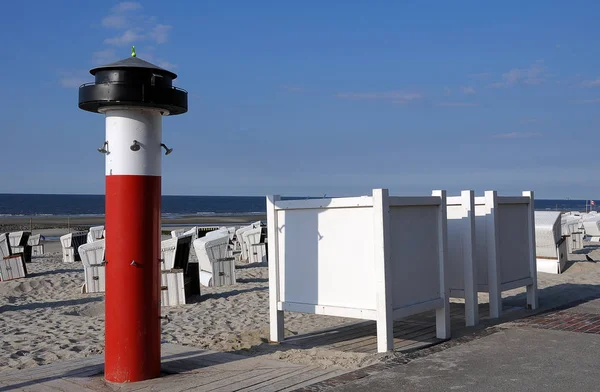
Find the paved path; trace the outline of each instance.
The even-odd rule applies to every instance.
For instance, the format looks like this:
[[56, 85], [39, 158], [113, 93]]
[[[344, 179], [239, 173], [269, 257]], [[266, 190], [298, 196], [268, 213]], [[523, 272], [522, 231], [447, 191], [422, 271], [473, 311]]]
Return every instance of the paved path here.
[[[492, 334], [401, 365], [331, 388], [327, 391], [465, 391], [507, 391], [554, 391], [600, 391], [600, 300], [593, 300], [572, 308], [556, 311], [508, 324]], [[309, 387], [302, 390], [322, 390]]]

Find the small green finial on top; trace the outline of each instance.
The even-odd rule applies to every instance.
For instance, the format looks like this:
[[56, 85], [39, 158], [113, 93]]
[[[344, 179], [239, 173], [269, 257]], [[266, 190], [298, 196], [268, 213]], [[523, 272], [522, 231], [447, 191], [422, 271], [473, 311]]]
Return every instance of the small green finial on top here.
[[135, 46], [132, 46], [132, 50], [131, 55], [132, 57], [136, 57]]

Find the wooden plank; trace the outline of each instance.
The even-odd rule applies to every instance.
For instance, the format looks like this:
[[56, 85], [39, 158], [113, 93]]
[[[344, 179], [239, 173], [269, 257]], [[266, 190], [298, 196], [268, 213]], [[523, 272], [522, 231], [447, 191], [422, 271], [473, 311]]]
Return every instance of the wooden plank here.
[[237, 391], [242, 388], [260, 383], [262, 381], [272, 379], [283, 373], [289, 373], [290, 368], [285, 369], [271, 369], [259, 374], [254, 374], [253, 376], [249, 376], [246, 374], [242, 374], [236, 377], [229, 378], [226, 382], [214, 383], [208, 386], [205, 390], [208, 392], [218, 392]]
[[[410, 333], [403, 333], [400, 331], [393, 336], [396, 338], [403, 341], [408, 339], [415, 340], [430, 333], [432, 329], [435, 330], [435, 325], [423, 328]], [[370, 352], [372, 349], [372, 342], [368, 341], [364, 341], [353, 346], [351, 351], [360, 352]], [[397, 349], [395, 346], [395, 350]]]
[[[8, 373], [2, 376], [3, 382], [10, 386], [19, 385], [26, 383], [42, 384], [57, 378], [81, 376], [89, 376], [100, 373], [103, 369], [103, 365], [85, 366], [78, 369], [75, 366], [82, 366], [75, 361], [70, 361], [68, 368], [61, 363], [57, 363], [29, 369], [25, 371], [20, 371], [15, 373], [16, 377], [12, 376]], [[42, 367], [45, 369], [40, 369]]]
[[205, 377], [199, 377], [196, 386], [201, 388], [202, 391], [209, 391], [226, 386], [230, 386], [245, 379], [276, 371], [273, 369], [262, 369], [259, 368], [255, 369], [224, 371]]
[[[75, 392], [88, 391], [92, 390], [86, 387], [74, 382], [73, 383], [70, 379], [61, 378], [42, 383], [41, 385], [51, 387], [53, 391], [70, 392]], [[32, 390], [38, 391], [38, 384]]]
[[[346, 373], [345, 371], [335, 370], [328, 370], [317, 376], [300, 382], [299, 383], [294, 380], [295, 384], [289, 387], [279, 390], [282, 392], [290, 392], [303, 387], [307, 386], [329, 379], [340, 375]], [[288, 379], [288, 382], [292, 381]]]
[[308, 333], [294, 336], [286, 338], [285, 343], [295, 344], [296, 341], [300, 341], [311, 338], [326, 337], [330, 333], [337, 333], [343, 330], [347, 330], [358, 329], [362, 328], [367, 325], [374, 326], [374, 321], [363, 321], [355, 323], [343, 325], [335, 327], [323, 329]]
[[271, 384], [275, 380], [279, 380], [287, 378], [294, 374], [297, 374], [300, 370], [304, 370], [303, 366], [296, 368], [289, 368], [277, 369], [272, 372], [267, 373], [243, 380], [243, 381], [236, 383], [233, 389], [225, 389], [225, 387], [213, 390], [214, 392], [237, 391], [246, 390], [257, 385], [267, 385]]
[[315, 383], [311, 380], [314, 380], [324, 375], [326, 375], [333, 372], [330, 370], [325, 370], [313, 367], [306, 367], [303, 372], [300, 372], [264, 386], [259, 390], [262, 392], [270, 392], [281, 391], [285, 389], [293, 388], [292, 390], [297, 388], [297, 385], [304, 383]]
[[[205, 353], [197, 353], [190, 356], [186, 356], [185, 358], [178, 358], [167, 361], [163, 361], [163, 368], [167, 370], [182, 368], [182, 366], [188, 367], [188, 365], [182, 365], [180, 362], [184, 361], [197, 369], [199, 369], [211, 366], [243, 362], [250, 357], [243, 357], [225, 353], [207, 352]], [[185, 371], [192, 370], [189, 369]]]
[[[340, 343], [332, 344], [331, 347], [339, 350], [346, 351], [354, 351], [355, 348], [363, 346], [362, 342], [370, 341], [374, 336], [373, 334], [369, 334], [369, 336], [365, 336], [357, 338]], [[405, 328], [399, 327], [394, 329], [394, 340], [401, 336], [407, 335], [411, 333], [418, 332], [432, 327], [432, 325], [425, 326], [423, 325], [412, 325]]]
[[[420, 348], [424, 348], [436, 343], [443, 341], [443, 339], [438, 339], [435, 334], [436, 333], [432, 333], [430, 338], [425, 339], [422, 341], [418, 341], [411, 344], [406, 344], [398, 351], [404, 352], [410, 350], [414, 350]], [[408, 340], [407, 343], [409, 343]]]
[[341, 328], [336, 331], [331, 331], [326, 334], [315, 337], [310, 337], [291, 343], [294, 345], [302, 347], [308, 347], [323, 346], [338, 342], [348, 341], [357, 337], [361, 337], [367, 335], [376, 335], [375, 323], [370, 323], [369, 327], [355, 328], [349, 329]]
[[299, 367], [294, 369], [290, 369], [290, 371], [286, 373], [280, 374], [273, 378], [264, 381], [254, 385], [245, 387], [239, 390], [240, 391], [247, 392], [259, 390], [261, 392], [269, 389], [270, 386], [278, 383], [292, 377], [305, 373], [313, 371], [312, 367]]
[[176, 392], [187, 391], [203, 391], [203, 389], [197, 389], [198, 381], [206, 377], [216, 375], [212, 373], [187, 373], [172, 375], [119, 387], [114, 387], [108, 390], [105, 389], [101, 391], [119, 391], [136, 392], [153, 391], [151, 392], [162, 391]]
[[42, 379], [57, 374], [81, 374], [91, 370], [92, 367], [101, 365], [104, 357], [100, 356], [87, 357], [89, 358], [71, 360], [49, 364], [17, 371], [14, 373], [7, 373], [2, 375], [2, 380], [5, 382], [9, 382], [13, 380], [20, 381], [25, 380]]

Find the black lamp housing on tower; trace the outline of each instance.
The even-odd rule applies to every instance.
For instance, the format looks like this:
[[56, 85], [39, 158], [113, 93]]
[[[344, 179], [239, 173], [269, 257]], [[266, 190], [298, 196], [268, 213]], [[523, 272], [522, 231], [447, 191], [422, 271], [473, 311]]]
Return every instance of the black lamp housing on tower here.
[[79, 89], [79, 108], [91, 112], [100, 113], [102, 109], [111, 106], [132, 106], [165, 109], [169, 115], [176, 115], [186, 113], [188, 109], [188, 91], [172, 86], [172, 81], [177, 78], [176, 74], [136, 57], [130, 57], [114, 63], [91, 69], [90, 73], [95, 76], [95, 82], [82, 85]]

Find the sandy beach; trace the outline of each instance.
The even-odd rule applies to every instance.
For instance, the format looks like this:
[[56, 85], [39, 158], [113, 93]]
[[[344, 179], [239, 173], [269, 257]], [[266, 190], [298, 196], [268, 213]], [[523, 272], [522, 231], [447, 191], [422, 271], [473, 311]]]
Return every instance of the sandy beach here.
[[[3, 337], [0, 347], [0, 372], [37, 366], [66, 359], [79, 358], [102, 353], [104, 341], [104, 294], [81, 294], [80, 289], [83, 282], [83, 268], [80, 262], [65, 264], [62, 260], [59, 241], [46, 241], [46, 254], [27, 264], [28, 278], [0, 283], [0, 333]], [[277, 345], [268, 344], [268, 268], [264, 265], [239, 265], [236, 272], [239, 283], [230, 287], [210, 288], [202, 287], [202, 295], [192, 298], [190, 304], [174, 307], [162, 307], [162, 315], [168, 315], [170, 321], [163, 321], [162, 341], [221, 351], [228, 351], [251, 355], [258, 354], [291, 362], [352, 369], [382, 360], [386, 355], [349, 353], [320, 349], [280, 351]], [[549, 308], [590, 296], [600, 296], [600, 265], [585, 261], [585, 253], [600, 261], [600, 246], [587, 243], [586, 249], [579, 254], [569, 256], [574, 261], [562, 275], [538, 273], [540, 304], [543, 308]], [[286, 335], [301, 334], [358, 320], [293, 313], [285, 313]], [[512, 302], [524, 302], [524, 289], [516, 289], [502, 295]], [[67, 231], [66, 227], [33, 231], [54, 237]], [[480, 295], [480, 302], [487, 302], [487, 295]]]

